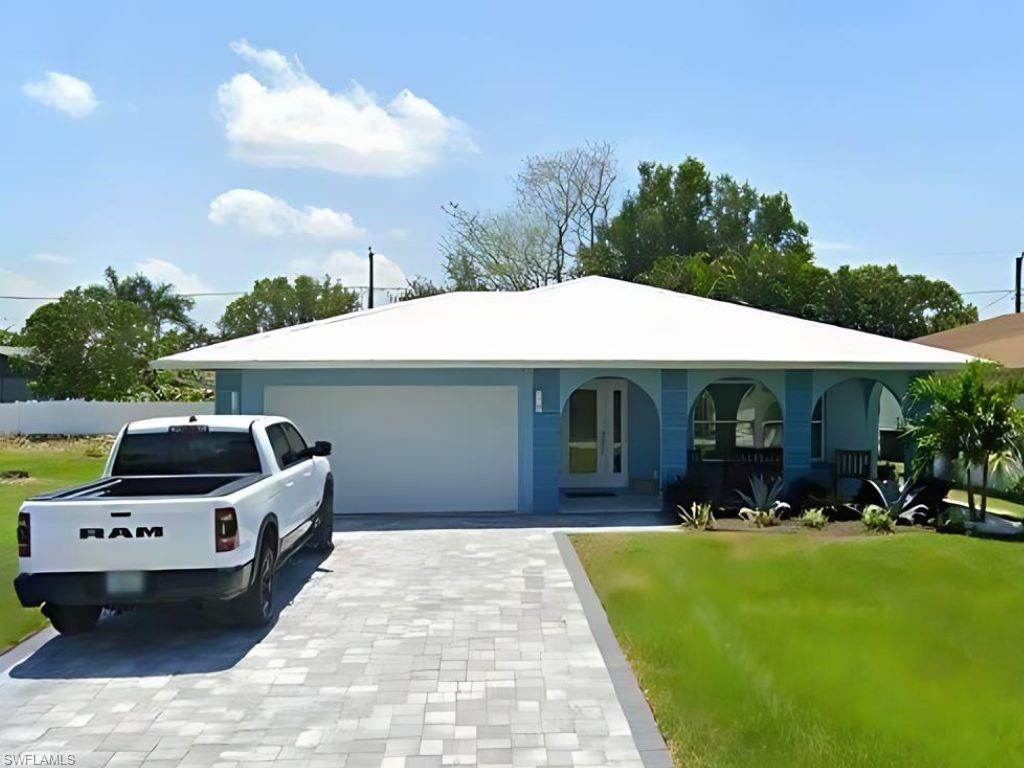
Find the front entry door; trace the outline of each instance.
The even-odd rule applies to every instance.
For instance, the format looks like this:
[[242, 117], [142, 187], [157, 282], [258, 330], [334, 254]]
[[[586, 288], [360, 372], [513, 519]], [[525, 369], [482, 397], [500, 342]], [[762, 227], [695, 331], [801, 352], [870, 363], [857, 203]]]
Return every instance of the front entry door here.
[[627, 416], [627, 382], [616, 379], [600, 379], [584, 385], [573, 392], [563, 414], [563, 485], [567, 487], [622, 487], [628, 485]]

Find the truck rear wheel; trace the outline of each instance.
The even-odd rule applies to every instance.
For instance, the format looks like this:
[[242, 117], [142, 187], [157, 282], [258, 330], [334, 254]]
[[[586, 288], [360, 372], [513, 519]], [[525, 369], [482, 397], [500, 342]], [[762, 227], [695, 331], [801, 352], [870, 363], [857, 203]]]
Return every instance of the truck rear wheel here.
[[60, 634], [67, 635], [81, 634], [93, 630], [97, 623], [102, 610], [101, 606], [81, 605], [60, 605], [47, 602], [42, 609], [43, 614], [48, 618], [52, 625]]
[[332, 539], [333, 535], [333, 480], [328, 478], [325, 487], [322, 502], [316, 513], [316, 528], [308, 546], [315, 550], [326, 553], [332, 551], [334, 547]]
[[254, 565], [255, 569], [252, 586], [241, 597], [237, 598], [235, 608], [238, 621], [245, 626], [254, 627], [266, 626], [272, 619], [274, 612], [274, 595], [273, 591], [276, 568], [276, 554], [273, 542], [266, 537], [262, 543]]

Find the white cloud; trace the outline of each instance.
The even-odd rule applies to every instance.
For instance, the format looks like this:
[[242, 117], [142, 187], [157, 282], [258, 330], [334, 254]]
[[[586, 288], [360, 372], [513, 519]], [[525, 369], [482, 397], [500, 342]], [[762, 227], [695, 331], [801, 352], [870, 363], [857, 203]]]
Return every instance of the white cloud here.
[[168, 283], [174, 286], [178, 293], [192, 294], [208, 292], [211, 290], [205, 282], [194, 273], [189, 273], [174, 263], [163, 259], [149, 259], [134, 263], [134, 271], [139, 272], [157, 283]]
[[[348, 250], [336, 250], [323, 259], [300, 258], [289, 261], [288, 268], [294, 275], [304, 274], [316, 277], [328, 275], [347, 286], [367, 286], [369, 282], [369, 265], [367, 256]], [[384, 289], [402, 288], [408, 284], [407, 278], [400, 266], [382, 254], [375, 254], [374, 265], [374, 284]]]
[[233, 42], [230, 47], [257, 71], [236, 75], [218, 88], [218, 100], [233, 153], [244, 160], [261, 165], [285, 167], [313, 167], [344, 174], [400, 176], [411, 174], [438, 163], [447, 153], [472, 152], [477, 149], [460, 120], [445, 115], [430, 102], [405, 89], [386, 105], [379, 104], [376, 97], [353, 81], [348, 91], [332, 93], [307, 74], [298, 58], [289, 59], [275, 50], [257, 50], [244, 40]]
[[73, 259], [69, 257], [57, 254], [49, 253], [36, 253], [31, 256], [32, 259], [40, 263], [54, 265], [65, 265], [73, 263]]
[[211, 222], [219, 225], [234, 224], [250, 234], [269, 236], [279, 236], [287, 234], [298, 234], [327, 239], [348, 240], [364, 236], [367, 232], [356, 225], [350, 214], [331, 209], [307, 206], [300, 211], [281, 199], [256, 190], [244, 189], [233, 189], [219, 195], [211, 202], [208, 217]]
[[43, 80], [24, 83], [21, 89], [25, 95], [42, 104], [58, 110], [73, 118], [80, 119], [89, 116], [100, 104], [88, 82], [67, 74], [49, 71]]

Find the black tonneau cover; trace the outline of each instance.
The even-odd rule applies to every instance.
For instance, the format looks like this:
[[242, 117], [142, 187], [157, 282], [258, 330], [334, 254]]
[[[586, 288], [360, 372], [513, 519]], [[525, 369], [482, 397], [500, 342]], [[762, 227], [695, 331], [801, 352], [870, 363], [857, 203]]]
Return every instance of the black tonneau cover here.
[[179, 475], [157, 476], [116, 476], [102, 479], [85, 484], [61, 489], [32, 497], [30, 501], [81, 500], [94, 500], [108, 498], [149, 498], [172, 497], [223, 496], [240, 490], [264, 479], [270, 475], [254, 473], [239, 475]]

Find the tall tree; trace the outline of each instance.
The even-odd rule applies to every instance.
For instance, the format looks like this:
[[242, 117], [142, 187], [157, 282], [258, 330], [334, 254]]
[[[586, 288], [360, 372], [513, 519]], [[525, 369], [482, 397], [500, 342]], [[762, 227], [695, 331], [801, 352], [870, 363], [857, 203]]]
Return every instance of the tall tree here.
[[41, 306], [27, 320], [18, 342], [33, 348], [31, 360], [38, 373], [32, 384], [33, 391], [44, 397], [108, 400], [201, 399], [209, 394], [209, 383], [199, 373], [156, 371], [149, 368], [149, 363], [157, 357], [181, 351], [205, 342], [209, 338], [205, 328], [196, 324], [188, 314], [194, 303], [191, 298], [178, 295], [172, 285], [153, 282], [140, 273], [121, 279], [114, 270], [107, 267], [104, 282], [66, 292], [58, 301]]
[[321, 280], [303, 275], [291, 280], [286, 277], [268, 278], [257, 280], [251, 291], [229, 303], [217, 324], [223, 338], [234, 338], [343, 314], [359, 309], [360, 305], [359, 294], [326, 276]]
[[515, 180], [516, 200], [509, 208], [498, 213], [484, 213], [451, 203], [443, 208], [449, 219], [449, 227], [440, 244], [449, 284], [455, 289], [521, 290], [562, 281], [576, 275], [578, 257], [582, 249], [592, 247], [607, 219], [616, 172], [613, 149], [607, 143], [588, 143], [582, 147], [548, 155], [527, 157]]
[[648, 274], [660, 262], [659, 271], [664, 272], [671, 260], [686, 260], [697, 256], [710, 264], [725, 257], [746, 257], [754, 247], [802, 256], [805, 261], [812, 259], [807, 225], [795, 218], [788, 198], [782, 193], [763, 195], [746, 183], [741, 184], [727, 174], [712, 178], [704, 164], [696, 158], [690, 157], [676, 167], [653, 163], [641, 163], [639, 167], [640, 182], [637, 190], [627, 195], [618, 214], [601, 230], [594, 246], [583, 250], [580, 261], [583, 273], [604, 275], [622, 279], [652, 282]]
[[819, 319], [833, 324], [902, 339], [910, 339], [978, 321], [977, 309], [966, 302], [954, 288], [946, 282], [919, 275], [901, 273], [895, 265], [842, 266], [832, 274], [824, 285], [824, 298]]
[[148, 363], [158, 355], [156, 332], [152, 319], [145, 310], [130, 302], [96, 295], [85, 289], [77, 288], [66, 292], [58, 300], [39, 307], [27, 320], [21, 337], [24, 343], [33, 348], [31, 360], [39, 372], [31, 384], [32, 390], [42, 398], [82, 398], [104, 400], [123, 400], [145, 386]]
[[797, 218], [785, 193], [764, 194], [726, 174], [713, 178], [700, 160], [690, 157], [676, 167], [642, 162], [638, 188], [626, 196], [620, 210], [600, 232], [596, 243], [581, 252], [580, 265], [582, 273], [604, 275], [715, 298], [904, 339], [975, 321], [978, 313], [947, 283], [917, 275], [904, 275], [894, 266], [842, 267], [834, 273], [815, 264], [808, 225]]
[[104, 283], [85, 288], [85, 294], [102, 300], [115, 299], [128, 302], [137, 306], [148, 314], [156, 324], [160, 333], [172, 329], [187, 333], [195, 331], [197, 327], [190, 314], [195, 304], [194, 299], [177, 293], [173, 285], [166, 283], [155, 283], [147, 277], [140, 273], [123, 277], [119, 276], [113, 268], [108, 266], [104, 272]]

